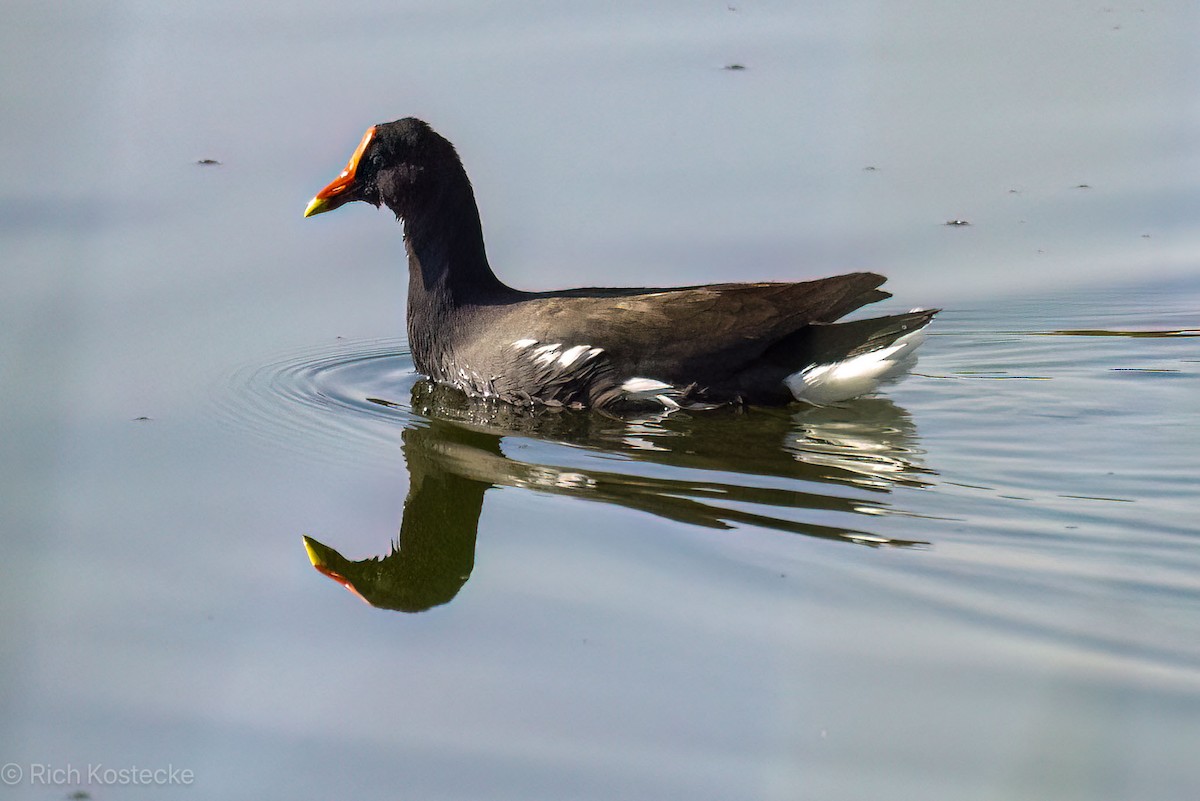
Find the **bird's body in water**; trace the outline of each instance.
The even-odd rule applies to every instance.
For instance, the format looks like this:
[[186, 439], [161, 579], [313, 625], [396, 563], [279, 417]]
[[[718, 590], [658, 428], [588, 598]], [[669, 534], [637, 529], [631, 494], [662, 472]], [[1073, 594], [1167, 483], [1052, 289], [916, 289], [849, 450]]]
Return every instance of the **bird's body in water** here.
[[589, 288], [527, 293], [504, 285], [489, 266], [473, 189], [454, 147], [420, 120], [409, 118], [370, 127], [344, 171], [311, 201], [305, 215], [317, 214], [356, 200], [389, 207], [404, 224], [409, 267], [408, 336], [416, 368], [433, 380], [471, 394], [516, 404], [626, 409], [697, 407], [726, 404], [832, 403], [872, 391], [879, 382], [902, 374], [915, 360], [915, 350], [936, 309], [840, 323], [835, 321], [864, 305], [889, 297], [880, 275], [861, 272], [797, 283], [736, 283], [670, 288]]

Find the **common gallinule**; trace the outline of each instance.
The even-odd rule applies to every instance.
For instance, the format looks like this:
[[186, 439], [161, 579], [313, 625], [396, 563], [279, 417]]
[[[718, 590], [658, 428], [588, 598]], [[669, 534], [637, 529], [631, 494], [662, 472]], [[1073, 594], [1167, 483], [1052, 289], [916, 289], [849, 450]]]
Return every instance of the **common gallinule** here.
[[306, 218], [356, 200], [386, 206], [404, 221], [410, 275], [407, 320], [408, 339], [417, 371], [471, 395], [495, 398], [515, 404], [623, 409], [727, 404], [782, 404], [796, 400], [825, 405], [872, 391], [880, 380], [896, 376], [915, 361], [915, 350], [936, 310], [916, 310], [905, 314], [839, 323], [833, 322], [862, 306], [891, 296], [878, 288], [886, 278], [865, 271], [799, 283], [736, 283], [670, 288], [585, 288], [546, 292], [521, 292], [502, 283], [489, 266], [473, 189], [453, 145], [419, 119], [407, 118], [369, 128], [341, 174], [314, 197], [305, 211]]

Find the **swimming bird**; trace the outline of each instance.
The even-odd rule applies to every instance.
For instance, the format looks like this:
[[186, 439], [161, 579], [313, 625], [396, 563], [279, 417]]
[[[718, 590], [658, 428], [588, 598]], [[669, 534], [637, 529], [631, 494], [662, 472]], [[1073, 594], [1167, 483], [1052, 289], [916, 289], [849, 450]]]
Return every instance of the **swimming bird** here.
[[625, 410], [693, 408], [729, 404], [783, 405], [797, 400], [823, 406], [873, 391], [880, 381], [899, 375], [915, 361], [914, 352], [937, 309], [845, 322], [835, 322], [856, 309], [891, 296], [878, 288], [887, 279], [867, 271], [802, 282], [729, 283], [668, 288], [583, 288], [541, 292], [524, 292], [503, 284], [490, 267], [473, 189], [455, 147], [423, 121], [411, 117], [369, 127], [342, 173], [311, 199], [305, 217], [333, 210], [353, 200], [388, 207], [404, 225], [409, 271], [407, 333], [415, 368], [435, 382], [451, 385], [467, 394], [518, 404]]

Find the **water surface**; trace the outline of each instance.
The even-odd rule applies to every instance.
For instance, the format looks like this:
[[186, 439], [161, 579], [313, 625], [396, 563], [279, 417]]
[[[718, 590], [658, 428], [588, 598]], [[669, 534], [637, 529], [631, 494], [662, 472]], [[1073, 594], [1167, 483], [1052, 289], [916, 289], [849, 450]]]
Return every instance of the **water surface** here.
[[[1195, 12], [1193, 4], [961, 6], [620, 4], [601, 8], [363, 3], [345, 5], [105, 3], [70, 12], [18, 3], [0, 34], [8, 123], [0, 131], [0, 223], [3, 539], [0, 761], [22, 768], [6, 798], [307, 798], [1190, 798], [1200, 780], [1192, 755], [1200, 738], [1200, 532], [1195, 521], [1200, 367]], [[404, 342], [400, 227], [366, 206], [302, 221], [303, 204], [337, 172], [367, 125], [409, 114], [424, 116], [458, 145], [478, 190], [491, 257], [502, 277], [521, 288], [801, 278], [866, 267], [887, 274], [896, 299], [880, 312], [943, 306], [915, 374], [877, 396], [823, 409], [721, 411], [630, 420], [575, 413], [523, 415], [430, 389], [413, 373]], [[33, 781], [33, 766], [189, 768], [193, 784], [147, 787]], [[368, 606], [312, 567], [303, 537], [327, 567], [375, 603]]]

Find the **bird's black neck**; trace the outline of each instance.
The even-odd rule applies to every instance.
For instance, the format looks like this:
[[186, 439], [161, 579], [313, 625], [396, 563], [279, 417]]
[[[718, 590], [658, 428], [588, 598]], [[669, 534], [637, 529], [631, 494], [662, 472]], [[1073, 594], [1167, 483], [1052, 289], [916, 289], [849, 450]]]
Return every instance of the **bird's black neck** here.
[[436, 374], [436, 364], [449, 347], [459, 325], [459, 312], [468, 308], [493, 305], [516, 293], [495, 276], [487, 260], [479, 214], [472, 190], [464, 171], [459, 166], [452, 176], [445, 176], [434, 193], [398, 212], [404, 219], [406, 248], [409, 262], [408, 331], [414, 358], [423, 373]]
[[465, 174], [460, 172], [456, 180], [445, 180], [434, 196], [421, 203], [415, 203], [403, 213], [412, 286], [429, 293], [447, 294], [455, 303], [472, 303], [507, 289], [492, 272], [487, 259], [479, 214], [472, 190]]

